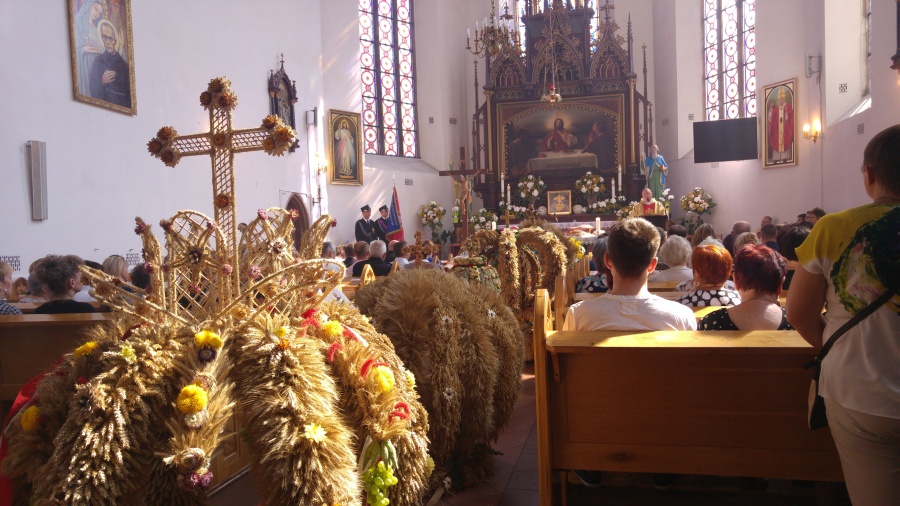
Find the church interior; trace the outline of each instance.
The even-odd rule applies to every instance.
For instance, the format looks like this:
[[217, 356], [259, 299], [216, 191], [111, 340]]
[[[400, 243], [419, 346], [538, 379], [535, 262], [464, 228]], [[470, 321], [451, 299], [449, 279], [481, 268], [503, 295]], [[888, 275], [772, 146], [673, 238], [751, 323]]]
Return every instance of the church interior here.
[[[3, 67], [0, 136], [4, 218], [0, 227], [0, 281], [29, 278], [30, 266], [52, 254], [101, 262], [115, 255], [147, 272], [148, 287], [90, 266], [79, 271], [100, 312], [80, 316], [27, 314], [0, 317], [0, 417], [8, 417], [0, 457], [0, 504], [332, 505], [769, 504], [849, 504], [837, 452], [827, 430], [810, 432], [804, 423], [809, 374], [798, 365], [814, 355], [797, 332], [774, 345], [768, 336], [717, 351], [672, 347], [644, 356], [634, 335], [610, 336], [609, 348], [561, 326], [578, 280], [594, 273], [587, 260], [597, 236], [639, 210], [644, 191], [660, 202], [643, 210], [657, 227], [711, 225], [721, 240], [738, 221], [792, 224], [812, 210], [839, 211], [870, 203], [860, 170], [866, 144], [900, 118], [900, 2], [887, 0], [268, 0], [259, 2], [70, 0], [63, 2], [2, 2], [0, 16]], [[347, 247], [377, 239], [405, 241], [410, 265], [383, 272], [343, 262]], [[721, 384], [779, 392], [736, 407]], [[590, 489], [574, 469], [604, 471], [603, 486]], [[631, 403], [662, 383], [668, 385], [635, 410]], [[745, 374], [747, 350], [766, 365]], [[680, 387], [705, 393], [708, 403], [677, 393]], [[567, 229], [597, 231], [575, 240]], [[672, 421], [646, 425], [640, 416]], [[322, 256], [329, 243], [339, 258]], [[688, 357], [693, 368], [670, 364]]]

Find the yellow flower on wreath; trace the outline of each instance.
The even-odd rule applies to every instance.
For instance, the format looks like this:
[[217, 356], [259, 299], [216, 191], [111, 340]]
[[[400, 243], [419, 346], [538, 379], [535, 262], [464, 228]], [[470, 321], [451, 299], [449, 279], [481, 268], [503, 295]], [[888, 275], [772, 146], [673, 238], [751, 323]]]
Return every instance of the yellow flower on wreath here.
[[336, 321], [328, 321], [321, 327], [326, 337], [333, 339], [340, 337], [343, 333], [343, 327], [340, 322]]
[[75, 357], [79, 357], [90, 354], [97, 348], [98, 344], [93, 341], [89, 341], [75, 349], [74, 352]]
[[20, 421], [21, 426], [24, 431], [31, 431], [36, 429], [39, 427], [41, 418], [41, 412], [39, 406], [32, 405], [23, 412]]
[[395, 379], [393, 373], [390, 368], [383, 366], [377, 366], [374, 371], [374, 379], [379, 388], [382, 393], [386, 393], [391, 391], [395, 384]]
[[223, 346], [223, 342], [220, 336], [213, 331], [204, 329], [194, 335], [195, 345], [199, 348], [209, 347], [218, 350]]
[[199, 412], [206, 408], [208, 401], [208, 394], [203, 388], [197, 385], [192, 384], [184, 387], [179, 394], [176, 403], [178, 410], [185, 414], [190, 414]]
[[313, 441], [317, 443], [321, 443], [327, 439], [327, 432], [324, 427], [316, 423], [309, 424], [304, 424], [304, 437]]

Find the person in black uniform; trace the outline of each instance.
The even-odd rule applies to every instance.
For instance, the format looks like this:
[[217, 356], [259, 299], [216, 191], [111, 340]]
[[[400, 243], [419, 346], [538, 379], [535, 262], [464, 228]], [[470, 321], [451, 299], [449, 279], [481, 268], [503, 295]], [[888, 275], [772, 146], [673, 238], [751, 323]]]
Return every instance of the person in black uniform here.
[[386, 238], [387, 228], [387, 220], [389, 213], [388, 207], [385, 204], [378, 209], [381, 215], [379, 219], [375, 221], [375, 234], [377, 239], [383, 241], [387, 242]]
[[355, 229], [355, 236], [357, 241], [362, 241], [369, 243], [376, 239], [376, 224], [370, 219], [371, 211], [370, 205], [361, 206], [362, 218], [356, 222]]

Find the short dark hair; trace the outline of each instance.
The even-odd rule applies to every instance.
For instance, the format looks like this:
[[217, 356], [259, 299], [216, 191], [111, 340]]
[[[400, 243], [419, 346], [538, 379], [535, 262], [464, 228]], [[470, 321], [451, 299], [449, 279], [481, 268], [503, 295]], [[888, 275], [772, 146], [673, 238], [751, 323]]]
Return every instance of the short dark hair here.
[[761, 238], [775, 239], [777, 232], [777, 228], [775, 224], [769, 223], [770, 224], [763, 225], [760, 230], [760, 234]]
[[353, 258], [355, 254], [354, 249], [354, 245], [352, 244], [348, 244], [343, 246], [343, 249], [345, 258]]
[[807, 214], [812, 214], [816, 216], [818, 217], [816, 218], [821, 218], [826, 215], [826, 212], [821, 208], [817, 207], [808, 211]]
[[679, 236], [685, 238], [687, 237], [687, 229], [680, 225], [674, 225], [669, 227], [667, 231], [667, 235], [671, 237], [672, 236]]
[[150, 274], [146, 268], [146, 263], [138, 263], [131, 271], [131, 284], [138, 288], [144, 289], [145, 290], [149, 288], [151, 284], [151, 279]]
[[737, 288], [743, 290], [754, 290], [765, 293], [772, 294], [778, 293], [786, 273], [786, 261], [779, 253], [764, 245], [745, 245], [736, 255], [734, 259], [734, 280]]
[[867, 145], [864, 151], [863, 165], [873, 168], [874, 179], [890, 192], [896, 194], [900, 193], [900, 123], [887, 128], [874, 136]]
[[368, 255], [370, 250], [369, 243], [363, 241], [359, 241], [353, 245], [354, 254], [357, 258]]
[[641, 218], [627, 218], [612, 227], [609, 234], [607, 252], [611, 262], [621, 277], [634, 278], [645, 272], [656, 255], [660, 244], [660, 237], [656, 227], [646, 220]]
[[65, 293], [68, 289], [68, 281], [80, 273], [79, 267], [84, 264], [83, 260], [79, 257], [74, 255], [48, 255], [41, 260], [43, 260], [36, 268], [37, 278], [46, 290], [45, 295], [50, 295], [57, 296]]
[[810, 224], [804, 222], [791, 225], [785, 228], [784, 232], [777, 239], [779, 251], [787, 260], [798, 261], [795, 249], [801, 245], [809, 234], [811, 230]]
[[404, 241], [399, 241], [393, 244], [393, 251], [396, 257], [403, 257], [404, 255], [404, 249], [408, 242]]

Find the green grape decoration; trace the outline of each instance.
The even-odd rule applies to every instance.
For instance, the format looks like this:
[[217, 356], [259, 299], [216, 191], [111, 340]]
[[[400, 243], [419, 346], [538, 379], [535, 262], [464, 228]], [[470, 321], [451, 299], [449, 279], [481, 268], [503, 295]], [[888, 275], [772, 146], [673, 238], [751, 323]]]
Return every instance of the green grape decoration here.
[[387, 489], [397, 484], [398, 480], [393, 470], [398, 467], [396, 452], [393, 445], [390, 441], [381, 442], [371, 441], [366, 447], [362, 461], [362, 474], [364, 489], [367, 495], [367, 505], [372, 506], [387, 506], [391, 503], [387, 496]]

